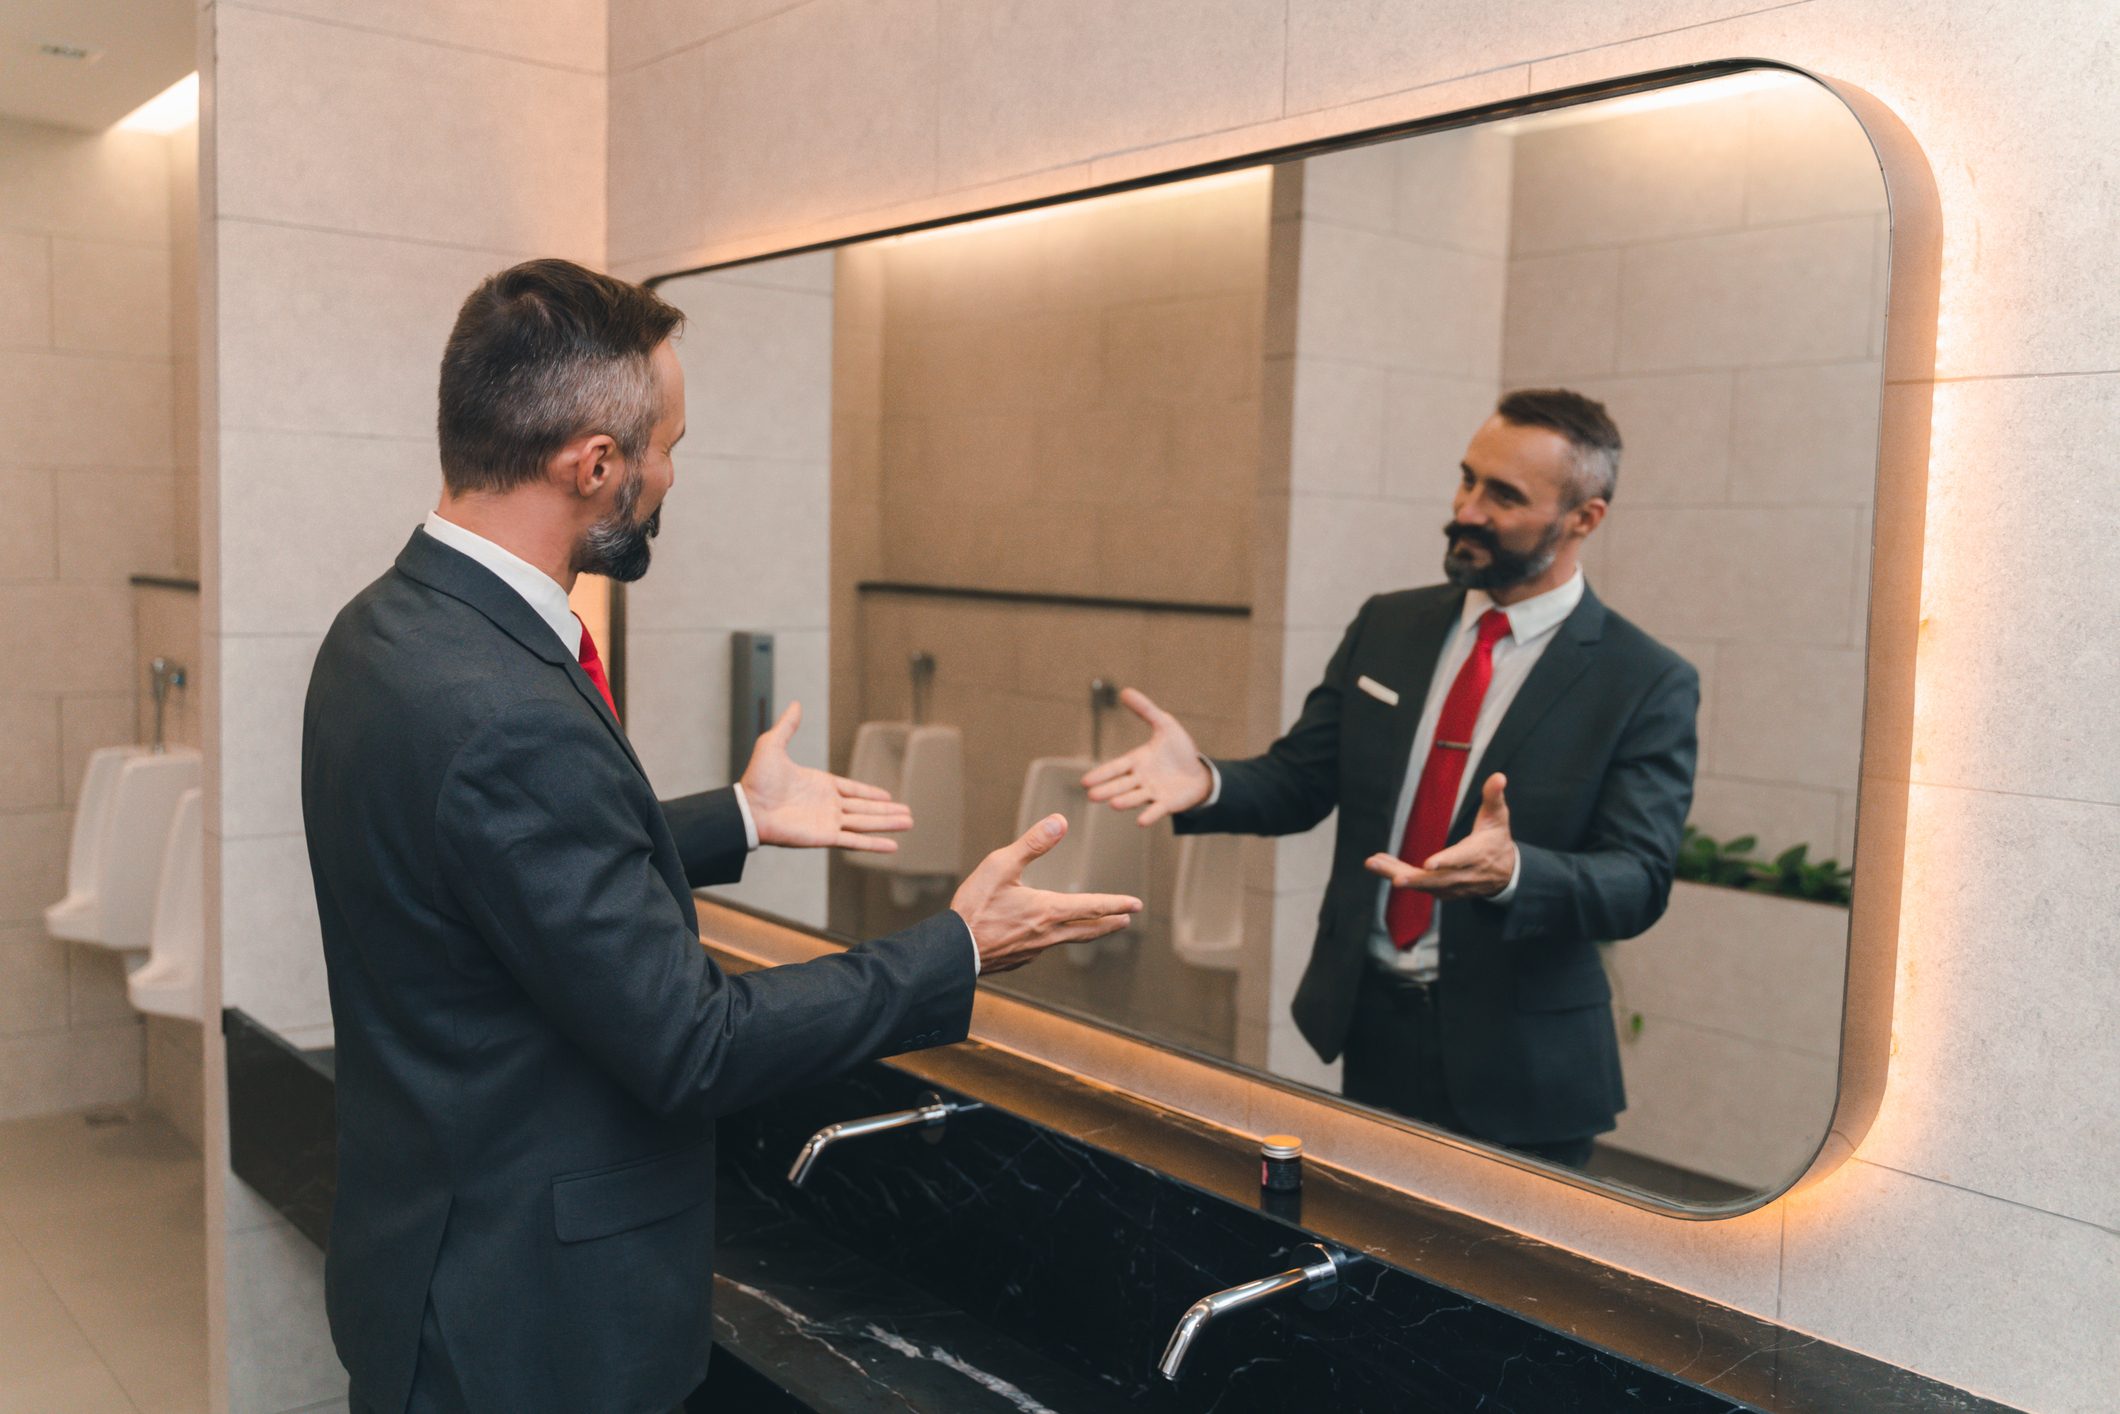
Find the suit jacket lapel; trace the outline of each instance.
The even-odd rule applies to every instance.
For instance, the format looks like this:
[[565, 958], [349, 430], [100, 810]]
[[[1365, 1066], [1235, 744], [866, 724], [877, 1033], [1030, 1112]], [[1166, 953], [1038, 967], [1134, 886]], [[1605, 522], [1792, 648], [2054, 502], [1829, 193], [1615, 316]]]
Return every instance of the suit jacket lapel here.
[[1581, 601], [1560, 626], [1513, 699], [1471, 775], [1449, 837], [1453, 842], [1469, 832], [1480, 802], [1480, 785], [1490, 774], [1505, 769], [1508, 762], [1550, 710], [1559, 703], [1590, 663], [1602, 633], [1606, 610], [1586, 584]]
[[618, 720], [575, 656], [568, 653], [543, 618], [513, 589], [478, 562], [416, 528], [396, 563], [399, 570], [412, 578], [473, 607], [534, 656], [561, 668], [579, 695], [596, 713], [637, 770], [646, 775]]
[[1403, 773], [1408, 767], [1412, 742], [1419, 724], [1434, 674], [1448, 636], [1460, 621], [1465, 592], [1441, 586], [1438, 592], [1413, 599], [1401, 623], [1389, 627], [1376, 660], [1379, 670], [1393, 674], [1386, 680], [1401, 696], [1392, 718], [1392, 727], [1379, 770]]

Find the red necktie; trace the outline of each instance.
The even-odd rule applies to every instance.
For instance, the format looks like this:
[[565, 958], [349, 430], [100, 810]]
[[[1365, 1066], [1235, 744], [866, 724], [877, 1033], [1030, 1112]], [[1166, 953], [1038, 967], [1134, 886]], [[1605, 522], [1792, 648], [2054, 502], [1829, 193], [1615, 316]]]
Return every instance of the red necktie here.
[[[616, 719], [617, 710], [599, 654], [592, 636], [583, 624], [578, 661], [587, 675], [600, 692]], [[582, 623], [577, 615], [577, 623]]]
[[[1476, 644], [1459, 671], [1444, 702], [1408, 819], [1398, 857], [1417, 867], [1444, 848], [1470, 752], [1479, 711], [1493, 674], [1493, 645], [1510, 632], [1509, 620], [1503, 610], [1489, 609], [1478, 619]], [[1404, 952], [1429, 930], [1436, 897], [1419, 889], [1404, 888], [1391, 891], [1386, 910], [1386, 924], [1395, 947]]]

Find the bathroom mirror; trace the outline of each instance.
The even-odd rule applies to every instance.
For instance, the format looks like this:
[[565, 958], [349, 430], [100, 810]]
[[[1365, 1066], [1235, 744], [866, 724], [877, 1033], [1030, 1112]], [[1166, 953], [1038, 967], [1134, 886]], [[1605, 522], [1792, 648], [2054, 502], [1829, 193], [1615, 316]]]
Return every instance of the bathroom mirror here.
[[[1817, 1155], [1836, 1107], [1854, 881], [1890, 237], [1879, 159], [1843, 101], [1804, 75], [1757, 68], [658, 281], [682, 310], [691, 428], [651, 574], [624, 596], [626, 718], [664, 794], [727, 781], [731, 633], [771, 634], [772, 700], [805, 705], [798, 756], [891, 786], [917, 815], [897, 856], [760, 855], [731, 899], [843, 938], [876, 936], [945, 906], [962, 871], [1051, 809], [1074, 829], [1032, 876], [1054, 886], [1140, 893], [1148, 908], [1131, 932], [983, 983], [1014, 996], [1683, 1208], [1734, 1209], [1786, 1187]], [[1507, 902], [1456, 898], [1408, 916], [1366, 857], [1413, 850], [1413, 816], [1492, 829], [1479, 788], [1498, 769], [1517, 847]], [[1151, 827], [1084, 799], [1084, 772], [1151, 740], [1137, 693], [1182, 727], [1229, 797]], [[1600, 414], [1623, 442], [1609, 495], [1600, 462]], [[1508, 630], [1484, 649], [1477, 619], [1499, 606]], [[1439, 741], [1467, 758], [1429, 784]], [[1451, 703], [1473, 657], [1483, 680]]]

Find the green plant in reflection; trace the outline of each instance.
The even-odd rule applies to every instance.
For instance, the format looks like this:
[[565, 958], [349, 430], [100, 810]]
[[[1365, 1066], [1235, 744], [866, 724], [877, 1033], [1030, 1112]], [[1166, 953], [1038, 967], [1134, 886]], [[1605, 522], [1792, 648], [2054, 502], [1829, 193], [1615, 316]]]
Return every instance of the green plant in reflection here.
[[1811, 861], [1807, 844], [1796, 844], [1768, 861], [1754, 857], [1758, 839], [1748, 834], [1720, 843], [1689, 823], [1685, 828], [1675, 876], [1693, 882], [1844, 906], [1851, 900], [1852, 872], [1833, 859]]

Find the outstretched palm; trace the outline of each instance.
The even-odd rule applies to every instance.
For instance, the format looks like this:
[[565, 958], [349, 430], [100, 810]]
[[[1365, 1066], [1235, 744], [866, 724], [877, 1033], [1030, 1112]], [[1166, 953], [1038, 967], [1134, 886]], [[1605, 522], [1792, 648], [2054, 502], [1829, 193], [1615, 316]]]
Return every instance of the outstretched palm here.
[[1144, 827], [1203, 803], [1212, 789], [1212, 777], [1186, 728], [1137, 689], [1128, 688], [1121, 693], [1121, 702], [1151, 727], [1149, 741], [1088, 771], [1081, 779], [1091, 802], [1108, 803], [1118, 811], [1140, 810], [1136, 822]]
[[789, 754], [789, 744], [802, 718], [799, 702], [791, 704], [770, 729], [759, 737], [741, 780], [762, 843], [791, 847], [834, 847], [875, 852], [895, 852], [898, 842], [878, 836], [908, 830], [913, 822], [909, 807], [894, 801], [884, 789], [796, 763]]

